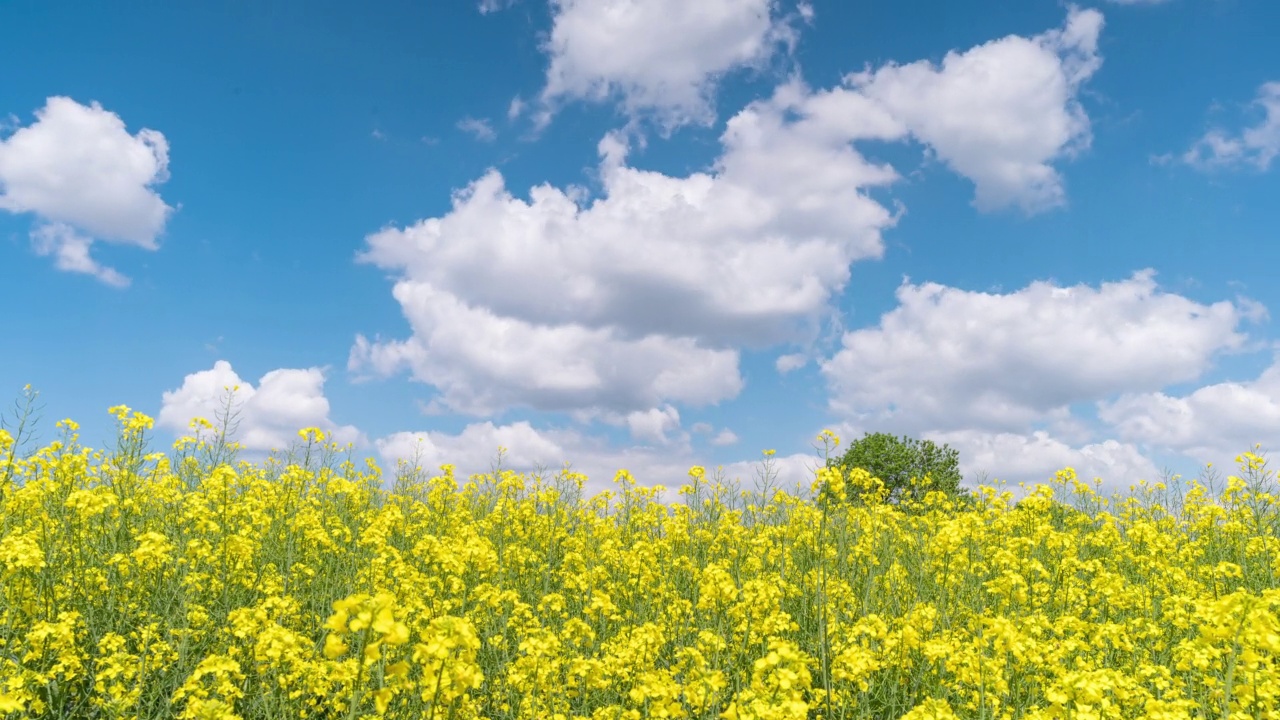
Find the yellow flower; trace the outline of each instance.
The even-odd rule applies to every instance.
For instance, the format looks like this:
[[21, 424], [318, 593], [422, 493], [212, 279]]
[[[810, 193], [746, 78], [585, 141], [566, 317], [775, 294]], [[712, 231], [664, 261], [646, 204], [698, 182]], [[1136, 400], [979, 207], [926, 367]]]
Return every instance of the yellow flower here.
[[25, 570], [42, 570], [46, 565], [45, 554], [39, 544], [38, 539], [34, 533], [26, 533], [14, 532], [0, 540], [0, 562], [10, 571]]
[[349, 650], [349, 646], [338, 636], [334, 634], [330, 634], [326, 636], [323, 648], [323, 653], [326, 658], [335, 659], [343, 655]]
[[903, 716], [900, 720], [954, 720], [958, 718], [951, 706], [945, 699], [930, 698], [923, 701]]
[[393, 690], [390, 688], [381, 688], [373, 692], [375, 703], [375, 709], [378, 714], [385, 714], [393, 695]]
[[7, 713], [20, 712], [26, 708], [26, 702], [18, 698], [16, 695], [8, 693], [0, 693], [0, 713]]
[[298, 431], [298, 436], [309, 443], [322, 443], [326, 438], [324, 431], [317, 427], [308, 427]]

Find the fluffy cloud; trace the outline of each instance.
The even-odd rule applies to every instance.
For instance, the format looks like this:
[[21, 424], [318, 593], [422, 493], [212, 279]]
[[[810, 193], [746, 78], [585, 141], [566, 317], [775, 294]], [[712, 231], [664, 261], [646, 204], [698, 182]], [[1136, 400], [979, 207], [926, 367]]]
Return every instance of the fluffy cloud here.
[[36, 121], [0, 140], [0, 209], [15, 213], [31, 213], [38, 221], [32, 237], [37, 253], [53, 256], [59, 269], [90, 274], [109, 284], [121, 286], [129, 282], [123, 275], [90, 259], [89, 247], [95, 239], [118, 242], [152, 250], [172, 210], [153, 189], [168, 179], [168, 145], [162, 133], [145, 128], [130, 136], [122, 120], [96, 103], [86, 106], [64, 97], [50, 97], [44, 107], [36, 112]]
[[[623, 413], [595, 408], [571, 411], [570, 416], [575, 422], [586, 425], [596, 421], [616, 427], [625, 427], [633, 440], [652, 447], [664, 447], [670, 452], [689, 453], [691, 435], [682, 429], [679, 411], [670, 404], [645, 410]], [[707, 432], [711, 427], [704, 423], [698, 423], [693, 428], [693, 432]]]
[[709, 441], [714, 447], [726, 446], [736, 444], [739, 440], [738, 436], [728, 428], [722, 428], [717, 434], [713, 425], [704, 422], [694, 423], [691, 429], [695, 434], [708, 435], [715, 433]]
[[[674, 491], [689, 481], [688, 472], [693, 465], [705, 465], [687, 451], [637, 447], [617, 449], [602, 440], [570, 430], [537, 430], [524, 421], [501, 426], [485, 422], [469, 425], [457, 435], [440, 432], [400, 432], [375, 441], [376, 450], [388, 467], [394, 467], [400, 459], [412, 464], [416, 456], [419, 468], [434, 475], [441, 464], [453, 464], [458, 477], [489, 473], [496, 460], [499, 447], [507, 449], [501, 467], [530, 474], [542, 469], [548, 478], [555, 476], [567, 461], [574, 472], [584, 473], [589, 478], [584, 487], [589, 495], [610, 488], [619, 469], [627, 469], [641, 486], [661, 486], [668, 489], [666, 501], [679, 501]], [[773, 458], [773, 487], [794, 488], [798, 483], [807, 488], [819, 463], [816, 456], [797, 456]], [[743, 488], [754, 488], [762, 468], [759, 462], [735, 462], [722, 467], [725, 480], [739, 480]], [[715, 468], [707, 467], [708, 477], [714, 475]]]
[[1200, 169], [1251, 166], [1263, 171], [1267, 170], [1275, 158], [1280, 155], [1280, 82], [1268, 82], [1260, 86], [1253, 104], [1262, 110], [1263, 116], [1259, 123], [1238, 133], [1232, 133], [1220, 128], [1211, 129], [1182, 156], [1183, 161]]
[[722, 430], [710, 441], [712, 445], [719, 446], [726, 446], [736, 444], [739, 440], [738, 436], [727, 428]]
[[718, 472], [727, 482], [737, 483], [742, 490], [761, 490], [767, 481], [769, 487], [775, 490], [782, 490], [794, 494], [798, 493], [803, 495], [809, 493], [811, 486], [815, 479], [817, 469], [823, 466], [823, 460], [817, 454], [796, 454], [787, 456], [776, 456], [770, 459], [768, 474], [765, 478], [765, 469], [762, 460], [733, 462], [714, 468], [706, 467], [708, 480]]
[[903, 129], [870, 102], [845, 90], [815, 93], [793, 83], [735, 115], [723, 135], [724, 152], [712, 170], [678, 178], [628, 167], [624, 142], [611, 134], [600, 143], [602, 196], [587, 203], [577, 192], [544, 185], [533, 188], [528, 201], [512, 196], [495, 170], [454, 196], [452, 212], [402, 228], [389, 228], [369, 236], [361, 258], [395, 274], [394, 294], [415, 332], [407, 341], [371, 341], [359, 337], [351, 353], [350, 368], [389, 374], [407, 366], [417, 379], [440, 388], [446, 408], [480, 415], [514, 405], [561, 410], [601, 407], [620, 413], [647, 410], [667, 402], [711, 403], [735, 396], [741, 388], [737, 347], [795, 340], [813, 334], [831, 299], [847, 282], [850, 262], [882, 254], [881, 233], [896, 217], [865, 194], [866, 188], [888, 184], [898, 177], [891, 167], [870, 163], [851, 147], [852, 140], [898, 138]]
[[[958, 452], [962, 486], [972, 488], [978, 485], [1004, 485], [1018, 494], [1017, 484], [1050, 484], [1057, 472], [1068, 467], [1073, 468], [1080, 479], [1090, 482], [1095, 478], [1101, 479], [1102, 493], [1126, 492], [1130, 485], [1144, 479], [1155, 482], [1162, 473], [1138, 446], [1112, 438], [1093, 439], [1098, 429], [1073, 418], [1068, 418], [1043, 429], [1023, 429], [1005, 432], [970, 428], [908, 433], [911, 437], [932, 441], [940, 447], [945, 444]], [[850, 443], [862, 437], [865, 432], [888, 431], [883, 427], [851, 422], [833, 423], [832, 430], [843, 440], [834, 455], [842, 455]]]
[[1126, 394], [1113, 401], [1099, 404], [1099, 418], [1112, 425], [1120, 436], [1134, 442], [1175, 451], [1201, 463], [1210, 462], [1221, 463], [1248, 449], [1255, 443], [1276, 437], [1280, 430], [1280, 364], [1273, 364], [1255, 380], [1246, 382], [1225, 382], [1204, 386], [1184, 396], [1172, 396], [1159, 392]]
[[[1031, 209], [1061, 190], [1047, 161], [1087, 141], [1088, 124], [1073, 97], [1079, 86], [1097, 67], [1096, 42], [1102, 19], [1098, 12], [1073, 10], [1064, 27], [1030, 39], [1010, 37], [947, 58], [940, 70], [921, 62], [852, 76], [844, 86], [817, 91], [794, 79], [732, 116], [720, 138], [722, 152], [708, 170], [678, 177], [631, 167], [624, 136], [610, 133], [599, 143], [601, 191], [592, 199], [582, 188], [533, 187], [525, 199], [511, 194], [499, 172], [491, 171], [454, 195], [451, 212], [401, 228], [391, 227], [370, 235], [359, 259], [389, 271], [414, 335], [404, 340], [357, 339], [349, 360], [350, 370], [388, 375], [404, 369], [442, 392], [436, 408], [482, 415], [515, 406], [572, 411], [597, 408], [616, 413], [642, 412], [671, 403], [708, 404], [733, 397], [741, 390], [738, 350], [811, 341], [848, 279], [850, 263], [882, 256], [882, 234], [899, 217], [867, 194], [900, 178], [892, 166], [870, 162], [855, 147], [860, 141], [899, 141], [915, 135], [977, 183], [984, 204], [1018, 202]], [[802, 355], [780, 358], [779, 372], [796, 369]]]
[[90, 252], [93, 239], [80, 234], [67, 224], [40, 224], [31, 230], [31, 237], [33, 249], [38, 256], [54, 256], [55, 267], [60, 270], [91, 275], [108, 285], [120, 288], [127, 287], [131, 280], [115, 269], [104, 266], [91, 257]]
[[783, 355], [778, 357], [775, 362], [775, 366], [779, 374], [785, 375], [808, 364], [809, 358], [804, 354], [800, 353]]
[[975, 206], [984, 210], [1016, 205], [1031, 213], [1064, 203], [1065, 195], [1060, 174], [1050, 164], [1053, 160], [1073, 155], [1090, 144], [1090, 123], [1077, 98], [1081, 86], [1102, 64], [1096, 46], [1104, 19], [1099, 11], [1072, 8], [1064, 27], [1030, 38], [1010, 35], [963, 52], [948, 52], [939, 68], [927, 60], [849, 75], [845, 82], [856, 91], [881, 104], [949, 167], [976, 184]]
[[977, 431], [954, 431], [946, 433], [931, 433], [928, 437], [936, 443], [949, 445], [959, 452], [962, 473], [970, 485], [985, 477], [986, 484], [1001, 481], [1010, 485], [1050, 483], [1058, 471], [1068, 467], [1074, 468], [1079, 479], [1089, 482], [1098, 477], [1102, 493], [1126, 492], [1130, 486], [1144, 479], [1153, 482], [1161, 478], [1160, 470], [1134, 445], [1111, 439], [1075, 447], [1043, 430], [1029, 433], [985, 433]]
[[781, 44], [792, 39], [791, 27], [778, 16], [778, 0], [643, 0], [552, 0], [553, 26], [544, 50], [551, 56], [542, 98], [547, 106], [559, 98], [585, 98], [599, 101], [619, 96], [627, 113], [653, 112], [667, 128], [688, 123], [710, 124], [714, 117], [712, 96], [717, 78], [735, 69], [762, 66]]
[[627, 468], [642, 486], [660, 485], [676, 489], [685, 480], [689, 467], [667, 453], [644, 448], [612, 449], [600, 440], [565, 430], [535, 430], [526, 422], [497, 426], [490, 422], [471, 424], [457, 435], [438, 432], [402, 432], [374, 441], [380, 456], [391, 467], [400, 459], [412, 462], [417, 457], [419, 467], [433, 473], [443, 464], [452, 464], [460, 477], [488, 473], [497, 459], [499, 446], [507, 450], [502, 460], [502, 467], [518, 472], [531, 474], [542, 470], [548, 478], [553, 477], [568, 463], [572, 471], [587, 475], [586, 489], [589, 495], [610, 488], [618, 470]]
[[324, 374], [320, 368], [274, 370], [263, 375], [256, 387], [240, 378], [227, 361], [217, 361], [212, 368], [187, 375], [179, 389], [164, 392], [157, 424], [179, 433], [187, 433], [192, 418], [202, 417], [217, 425], [216, 417], [225, 408], [226, 388], [240, 386], [234, 395], [233, 411], [238, 413], [238, 428], [233, 438], [250, 451], [285, 450], [298, 440], [298, 431], [305, 427], [318, 427], [330, 434], [333, 442], [364, 445], [366, 440], [354, 426], [339, 426], [329, 418], [329, 403], [323, 392]]
[[481, 308], [467, 307], [461, 300], [424, 285], [400, 282], [393, 293], [403, 306], [416, 335], [407, 341], [371, 342], [358, 335], [347, 366], [357, 372], [367, 367], [385, 376], [407, 366], [415, 378], [442, 390], [438, 408], [475, 415], [493, 414], [517, 405], [543, 410], [565, 410], [600, 407], [618, 411], [655, 406], [667, 399], [701, 405], [735, 396], [742, 387], [737, 351], [705, 349], [692, 339], [652, 336], [630, 340], [609, 329], [589, 329], [567, 324], [551, 328], [497, 315]]
[[832, 391], [831, 406], [849, 416], [888, 422], [909, 431], [974, 429], [1021, 432], [1037, 421], [1068, 419], [1071, 404], [1101, 400], [1122, 392], [1154, 391], [1173, 383], [1192, 380], [1208, 369], [1214, 353], [1239, 349], [1246, 339], [1235, 327], [1255, 311], [1225, 301], [1206, 306], [1177, 295], [1157, 291], [1153, 272], [1147, 269], [1122, 282], [1064, 288], [1040, 281], [1014, 293], [992, 294], [966, 291], [931, 283], [902, 285], [897, 292], [899, 306], [882, 317], [878, 326], [845, 333], [842, 350], [821, 366]]
[[[661, 408], [654, 408], [647, 411], [639, 411], [631, 413], [626, 416], [626, 424], [631, 434], [632, 438], [659, 446], [668, 444], [671, 440], [667, 434], [680, 429], [680, 416], [675, 407], [668, 405]], [[681, 439], [687, 440], [687, 436]]]

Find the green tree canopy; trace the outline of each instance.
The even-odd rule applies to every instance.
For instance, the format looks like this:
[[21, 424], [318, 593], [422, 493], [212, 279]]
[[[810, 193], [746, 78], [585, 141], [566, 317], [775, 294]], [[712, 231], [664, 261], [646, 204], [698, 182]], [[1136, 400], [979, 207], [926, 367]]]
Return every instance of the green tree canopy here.
[[830, 458], [827, 465], [841, 467], [846, 473], [860, 467], [883, 481], [889, 494], [887, 501], [897, 503], [910, 498], [919, 499], [927, 489], [911, 487], [911, 479], [929, 477], [932, 481], [929, 489], [939, 490], [956, 499], [969, 494], [960, 488], [959, 453], [945, 444], [940, 447], [928, 439], [922, 442], [905, 436], [898, 437], [885, 433], [866, 433], [864, 437], [851, 443], [842, 456]]

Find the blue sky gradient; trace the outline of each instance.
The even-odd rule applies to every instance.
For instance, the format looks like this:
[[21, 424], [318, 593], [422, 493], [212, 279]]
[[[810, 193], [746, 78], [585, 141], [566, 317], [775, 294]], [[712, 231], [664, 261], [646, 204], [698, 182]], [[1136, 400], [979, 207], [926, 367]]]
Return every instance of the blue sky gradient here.
[[112, 437], [107, 407], [121, 402], [160, 419], [156, 445], [168, 446], [194, 414], [213, 415], [212, 389], [232, 375], [260, 394], [242, 408], [249, 454], [265, 452], [303, 425], [320, 425], [388, 464], [421, 439], [426, 463], [482, 473], [503, 443], [516, 470], [571, 462], [601, 488], [624, 466], [643, 484], [680, 485], [690, 465], [721, 466], [748, 484], [761, 449], [773, 448], [784, 480], [803, 481], [814, 462], [813, 436], [830, 427], [849, 440], [878, 429], [937, 439], [959, 449], [965, 474], [1037, 483], [1068, 464], [1118, 490], [1167, 468], [1188, 476], [1280, 434], [1280, 369], [1273, 368], [1280, 183], [1280, 5], [1246, 0], [841, 3], [828, 0], [706, 0], [701, 16], [680, 16], [676, 0], [489, 0], [455, 3], [97, 4], [14, 1], [0, 15], [0, 265], [0, 298], [11, 311], [0, 354], [0, 390], [16, 399], [28, 382], [41, 392], [43, 440], [61, 417], [76, 418], [91, 445]]

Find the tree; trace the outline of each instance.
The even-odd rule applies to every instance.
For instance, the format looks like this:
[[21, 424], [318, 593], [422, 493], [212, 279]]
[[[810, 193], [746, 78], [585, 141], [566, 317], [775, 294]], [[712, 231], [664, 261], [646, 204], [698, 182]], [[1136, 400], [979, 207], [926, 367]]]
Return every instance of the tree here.
[[[909, 498], [920, 499], [927, 490], [939, 490], [954, 498], [960, 499], [969, 494], [960, 487], [959, 453], [945, 444], [941, 448], [928, 439], [922, 442], [905, 436], [900, 438], [886, 433], [866, 433], [864, 437], [853, 442], [841, 457], [828, 459], [828, 465], [841, 467], [846, 473], [860, 467], [883, 481], [888, 492], [888, 502], [897, 503]], [[911, 487], [911, 479], [927, 477], [932, 481], [928, 488]]]

